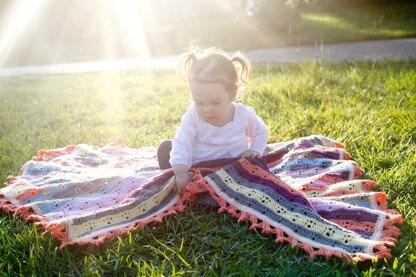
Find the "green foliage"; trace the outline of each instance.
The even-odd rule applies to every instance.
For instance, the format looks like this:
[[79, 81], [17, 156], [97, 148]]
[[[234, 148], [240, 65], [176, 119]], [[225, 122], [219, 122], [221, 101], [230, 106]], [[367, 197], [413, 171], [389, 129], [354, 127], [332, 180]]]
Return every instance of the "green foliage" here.
[[347, 0], [308, 0], [283, 1], [262, 0], [256, 1], [256, 15], [250, 17], [242, 16], [234, 11], [233, 16], [219, 16], [213, 20], [185, 21], [169, 25], [176, 30], [179, 49], [184, 49], [192, 39], [196, 39], [200, 44], [208, 46], [220, 46], [229, 50], [239, 49], [246, 51], [257, 48], [307, 45], [317, 45], [333, 43], [381, 39], [412, 37], [416, 37], [416, 3], [412, 1], [359, 0], [355, 1]]
[[[361, 263], [348, 263], [338, 258], [310, 260], [303, 251], [275, 243], [273, 237], [249, 231], [247, 223], [238, 223], [231, 217], [192, 203], [183, 214], [166, 218], [162, 224], [151, 224], [143, 230], [138, 229], [103, 246], [71, 246], [59, 251], [59, 242], [33, 225], [4, 212], [0, 212], [0, 275], [44, 276], [69, 275], [98, 276], [163, 276], [177, 275], [192, 276], [252, 275], [259, 276], [377, 276], [381, 275], [406, 276], [416, 275], [416, 224], [415, 215], [416, 175], [416, 60], [329, 64], [322, 62], [308, 62], [296, 65], [255, 68], [247, 86], [238, 100], [254, 107], [270, 129], [269, 142], [288, 140], [311, 134], [321, 134], [343, 142], [354, 160], [366, 171], [364, 177], [377, 181], [375, 190], [387, 192], [390, 207], [402, 214], [404, 221], [397, 244], [392, 250], [393, 259]], [[80, 143], [100, 145], [114, 141], [118, 137], [124, 137], [129, 147], [155, 146], [162, 140], [173, 136], [182, 114], [190, 101], [189, 88], [170, 70], [136, 70], [136, 71], [66, 75], [43, 75], [0, 78], [0, 180], [4, 182], [9, 174], [17, 175], [21, 166], [42, 148], [51, 148]]]

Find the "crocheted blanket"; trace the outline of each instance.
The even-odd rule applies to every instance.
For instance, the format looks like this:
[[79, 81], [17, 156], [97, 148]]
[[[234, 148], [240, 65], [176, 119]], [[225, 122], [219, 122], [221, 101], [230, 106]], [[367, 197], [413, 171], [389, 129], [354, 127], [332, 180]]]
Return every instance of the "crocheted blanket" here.
[[390, 258], [390, 246], [394, 246], [400, 230], [393, 224], [402, 222], [402, 218], [395, 210], [387, 209], [386, 196], [383, 192], [370, 191], [376, 182], [360, 179], [362, 171], [355, 162], [351, 161], [342, 144], [323, 136], [312, 136], [269, 145], [270, 152], [259, 159], [214, 160], [193, 167], [194, 179], [187, 186], [187, 191], [180, 196], [173, 191], [174, 179], [172, 170], [158, 170], [154, 149], [148, 148], [133, 149], [125, 146], [122, 140], [100, 148], [82, 144], [56, 149], [39, 151], [38, 155], [24, 165], [18, 177], [10, 176], [0, 192], [0, 208], [35, 222], [61, 241], [61, 247], [70, 244], [99, 244], [129, 231], [138, 226], [143, 228], [150, 222], [162, 222], [162, 218], [185, 210], [187, 201], [194, 201], [201, 192], [207, 192], [220, 205], [219, 211], [228, 213], [240, 221], [251, 221], [251, 229], [260, 228], [264, 234], [275, 234], [277, 243], [288, 242], [293, 246], [299, 246], [313, 257], [320, 255], [328, 257], [335, 256], [362, 261], [375, 258]]

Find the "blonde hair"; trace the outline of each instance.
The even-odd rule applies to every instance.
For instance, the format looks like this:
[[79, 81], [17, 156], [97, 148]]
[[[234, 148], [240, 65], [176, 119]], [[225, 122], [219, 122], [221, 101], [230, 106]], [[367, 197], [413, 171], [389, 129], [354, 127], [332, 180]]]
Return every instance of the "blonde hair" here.
[[239, 88], [245, 81], [248, 76], [250, 69], [250, 63], [246, 56], [238, 52], [231, 57], [221, 49], [209, 48], [205, 50], [199, 56], [195, 50], [191, 50], [185, 53], [182, 57], [178, 67], [178, 71], [183, 78], [188, 82], [195, 81], [205, 83], [219, 83], [223, 84], [234, 100], [237, 95], [237, 92]]

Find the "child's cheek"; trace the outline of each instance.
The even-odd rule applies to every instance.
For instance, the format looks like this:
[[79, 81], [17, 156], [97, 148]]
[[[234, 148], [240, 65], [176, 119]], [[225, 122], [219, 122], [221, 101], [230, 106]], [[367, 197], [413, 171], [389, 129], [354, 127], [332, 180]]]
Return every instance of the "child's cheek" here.
[[199, 117], [203, 117], [203, 111], [201, 107], [197, 107], [196, 110]]

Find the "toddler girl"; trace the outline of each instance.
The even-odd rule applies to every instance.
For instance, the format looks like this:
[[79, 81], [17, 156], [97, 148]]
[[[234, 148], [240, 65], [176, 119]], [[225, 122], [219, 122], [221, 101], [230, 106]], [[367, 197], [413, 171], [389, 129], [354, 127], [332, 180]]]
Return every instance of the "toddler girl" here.
[[193, 101], [183, 116], [173, 141], [165, 141], [160, 144], [158, 150], [158, 161], [161, 169], [173, 167], [177, 192], [182, 192], [190, 181], [189, 168], [199, 162], [216, 159], [242, 157], [261, 157], [266, 149], [268, 130], [262, 119], [257, 116], [253, 108], [234, 101], [237, 95], [238, 88], [247, 76], [249, 71], [249, 62], [245, 56], [240, 54], [230, 57], [222, 51], [208, 49], [199, 58], [192, 51], [186, 54], [179, 65], [179, 69], [183, 74], [189, 85]]

